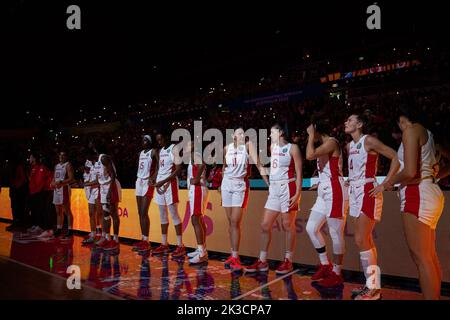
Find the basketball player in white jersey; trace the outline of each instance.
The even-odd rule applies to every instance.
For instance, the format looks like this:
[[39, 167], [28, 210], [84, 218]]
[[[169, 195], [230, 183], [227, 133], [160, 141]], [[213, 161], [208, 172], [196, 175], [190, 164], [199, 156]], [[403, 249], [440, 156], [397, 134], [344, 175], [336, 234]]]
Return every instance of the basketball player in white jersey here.
[[149, 208], [154, 192], [154, 185], [156, 178], [156, 172], [157, 174], [156, 166], [159, 161], [159, 155], [156, 149], [151, 149], [152, 140], [150, 135], [145, 135], [143, 138], [142, 150], [139, 155], [139, 160], [136, 184], [136, 196], [139, 218], [141, 228], [142, 240], [133, 246], [133, 251], [145, 252], [150, 251], [149, 237], [150, 223], [148, 212]]
[[164, 254], [168, 253], [169, 249], [167, 237], [169, 223], [167, 210], [170, 212], [176, 233], [177, 241], [177, 247], [172, 253], [172, 258], [179, 258], [184, 256], [186, 252], [182, 239], [182, 223], [178, 211], [179, 196], [178, 198], [178, 175], [181, 169], [181, 161], [178, 154], [178, 149], [170, 141], [168, 133], [159, 133], [156, 137], [157, 142], [160, 147], [159, 162], [155, 187], [156, 191], [155, 200], [159, 207], [161, 223], [162, 244], [151, 252], [155, 255]]
[[400, 195], [402, 218], [406, 239], [412, 258], [418, 269], [420, 286], [425, 299], [431, 299], [436, 300], [440, 298], [442, 272], [437, 254], [435, 245], [436, 239], [436, 227], [444, 207], [444, 197], [440, 188], [436, 183], [437, 168], [436, 151], [432, 133], [419, 123], [420, 116], [409, 106], [400, 106], [398, 114], [398, 124], [402, 132], [402, 142], [398, 151], [398, 155], [402, 169], [386, 183], [391, 186], [400, 183]]
[[244, 268], [245, 272], [266, 272], [269, 268], [267, 261], [267, 253], [269, 249], [273, 224], [281, 213], [283, 229], [285, 232], [285, 259], [276, 270], [276, 274], [285, 274], [290, 272], [294, 269], [292, 262], [296, 239], [296, 230], [295, 221], [298, 210], [301, 195], [302, 177], [302, 158], [301, 153], [297, 145], [289, 143], [286, 139], [286, 132], [280, 125], [276, 124], [271, 129], [271, 144], [270, 148], [271, 152], [270, 164], [269, 189], [269, 193], [261, 226], [261, 238], [259, 259], [252, 265]]
[[99, 240], [101, 236], [101, 212], [99, 196], [99, 185], [97, 179], [97, 173], [99, 169], [96, 153], [92, 152], [88, 157], [85, 164], [85, 173], [83, 173], [85, 194], [88, 202], [89, 218], [91, 231], [89, 235], [84, 239], [82, 243], [86, 245], [92, 244]]
[[57, 229], [54, 234], [55, 237], [61, 236], [65, 214], [67, 218], [68, 228], [67, 237], [72, 237], [73, 217], [71, 210], [70, 193], [70, 184], [74, 182], [74, 172], [72, 166], [68, 161], [66, 152], [63, 151], [59, 153], [59, 163], [55, 166], [54, 175], [54, 179], [51, 185], [54, 189], [53, 204], [55, 205], [57, 217]]
[[[334, 287], [342, 284], [343, 280], [341, 272], [345, 250], [345, 238], [344, 231], [346, 219], [346, 210], [348, 206], [348, 191], [344, 184], [344, 179], [342, 173], [342, 164], [343, 160], [342, 153], [339, 142], [336, 138], [330, 136], [332, 129], [329, 123], [322, 117], [318, 117], [313, 120], [311, 125], [307, 128], [308, 140], [306, 151], [306, 160], [317, 160], [317, 169], [319, 177], [318, 194], [307, 223], [306, 229], [314, 247], [319, 255], [320, 263], [318, 271], [312, 277], [312, 281], [319, 281], [319, 285], [325, 287]], [[333, 265], [329, 261], [326, 249], [326, 244], [321, 231], [322, 227], [326, 222], [327, 224], [333, 247]], [[315, 143], [321, 144], [315, 148]]]
[[[381, 299], [380, 273], [377, 263], [377, 253], [375, 245], [373, 241], [372, 235], [375, 224], [381, 220], [382, 202], [382, 191], [386, 189], [386, 183], [399, 169], [399, 164], [396, 152], [391, 148], [385, 145], [375, 137], [365, 134], [364, 132], [368, 125], [369, 121], [368, 116], [364, 114], [353, 114], [345, 121], [345, 133], [351, 135], [352, 140], [347, 146], [349, 177], [348, 181], [349, 185], [349, 214], [352, 218], [355, 230], [355, 241], [359, 249], [361, 263], [366, 279], [366, 286], [357, 289], [353, 291], [356, 300], [376, 300]], [[378, 185], [376, 181], [377, 166], [379, 154], [380, 154], [391, 160], [389, 172], [382, 184]]]
[[[100, 186], [100, 201], [103, 213], [103, 229], [102, 238], [95, 244], [100, 248], [107, 251], [110, 251], [119, 249], [119, 237], [120, 219], [118, 215], [118, 205], [121, 200], [121, 187], [117, 177], [117, 173], [111, 157], [105, 154], [99, 155], [100, 169], [97, 174], [97, 179]], [[113, 239], [110, 238], [111, 218], [113, 222]]]
[[[231, 248], [231, 256], [224, 262], [225, 268], [238, 271], [242, 269], [238, 253], [241, 239], [241, 223], [244, 211], [247, 206], [250, 187], [248, 178], [251, 167], [249, 163], [250, 158], [258, 167], [261, 172], [262, 167], [259, 163], [257, 152], [255, 147], [250, 141], [246, 143], [244, 131], [242, 127], [238, 127], [234, 130], [233, 137], [233, 143], [225, 146], [224, 151], [223, 178], [221, 186], [222, 205], [225, 209], [229, 225], [229, 232]], [[262, 175], [263, 179], [267, 180], [267, 176]]]
[[203, 161], [201, 152], [195, 152], [194, 147], [194, 141], [190, 141], [187, 146], [186, 152], [190, 153], [190, 160], [187, 172], [187, 187], [189, 194], [189, 200], [191, 220], [194, 229], [197, 242], [197, 249], [193, 252], [188, 254], [190, 264], [199, 264], [208, 261], [208, 255], [206, 249], [206, 226], [203, 217], [205, 213], [208, 200], [208, 190], [206, 180], [206, 166]]

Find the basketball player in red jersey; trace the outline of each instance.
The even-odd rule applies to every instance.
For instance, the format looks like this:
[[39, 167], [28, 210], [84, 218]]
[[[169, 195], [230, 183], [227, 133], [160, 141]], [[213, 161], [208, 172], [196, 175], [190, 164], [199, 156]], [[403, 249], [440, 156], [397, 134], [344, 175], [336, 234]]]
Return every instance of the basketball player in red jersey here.
[[269, 185], [269, 193], [261, 226], [260, 254], [258, 259], [254, 264], [243, 268], [247, 272], [265, 272], [269, 270], [267, 259], [267, 253], [270, 245], [272, 229], [273, 224], [281, 212], [282, 223], [286, 238], [285, 247], [285, 254], [284, 261], [280, 264], [276, 270], [276, 274], [286, 274], [294, 270], [292, 262], [296, 239], [296, 230], [295, 221], [297, 214], [301, 197], [302, 175], [302, 158], [300, 150], [296, 144], [289, 143], [286, 139], [285, 129], [277, 123], [271, 129], [271, 149]]
[[[233, 137], [233, 142], [224, 147], [223, 178], [221, 186], [222, 205], [225, 209], [229, 225], [229, 232], [231, 248], [231, 254], [224, 264], [225, 268], [229, 268], [235, 272], [242, 269], [238, 253], [241, 239], [241, 223], [244, 211], [247, 206], [250, 187], [248, 178], [251, 167], [249, 163], [250, 157], [254, 164], [255, 162], [262, 173], [262, 166], [260, 165], [256, 148], [250, 141], [246, 143], [244, 131], [243, 127], [238, 127], [234, 130]], [[267, 176], [262, 174], [263, 179], [267, 180]]]
[[133, 251], [145, 252], [150, 250], [149, 238], [150, 222], [148, 212], [149, 208], [154, 192], [154, 188], [153, 186], [155, 182], [157, 173], [156, 166], [159, 161], [159, 155], [156, 149], [151, 149], [152, 140], [149, 134], [143, 137], [142, 146], [143, 150], [139, 153], [139, 160], [136, 184], [136, 196], [139, 218], [142, 235], [142, 240], [133, 246]]
[[194, 147], [194, 141], [189, 141], [186, 152], [190, 153], [190, 160], [187, 172], [187, 180], [189, 196], [190, 211], [192, 224], [194, 228], [198, 247], [194, 252], [188, 254], [190, 264], [199, 264], [208, 261], [208, 255], [206, 249], [206, 226], [203, 218], [208, 200], [208, 191], [206, 179], [206, 166], [202, 159], [202, 155], [201, 152], [195, 152]]
[[186, 252], [182, 239], [182, 222], [179, 215], [178, 208], [179, 199], [178, 192], [178, 175], [181, 169], [181, 161], [179, 157], [179, 152], [178, 147], [171, 143], [170, 138], [168, 133], [160, 133], [156, 136], [157, 144], [161, 147], [159, 155], [159, 163], [155, 186], [156, 192], [155, 200], [159, 207], [161, 223], [162, 240], [161, 245], [152, 252], [155, 255], [164, 254], [168, 253], [169, 249], [167, 236], [169, 223], [167, 211], [169, 211], [175, 228], [177, 239], [177, 247], [172, 253], [172, 258], [180, 258], [184, 256]]
[[435, 245], [436, 239], [436, 227], [444, 207], [444, 196], [436, 181], [438, 163], [436, 157], [436, 150], [432, 133], [419, 123], [420, 116], [409, 106], [400, 106], [398, 114], [398, 124], [402, 132], [402, 142], [398, 151], [398, 156], [402, 169], [394, 176], [388, 179], [387, 184], [391, 186], [400, 183], [400, 195], [402, 218], [407, 243], [413, 260], [418, 270], [420, 284], [424, 298], [436, 300], [440, 298], [442, 272], [437, 254]]
[[68, 224], [68, 231], [66, 235], [68, 237], [72, 237], [73, 219], [73, 215], [71, 211], [70, 190], [70, 184], [75, 181], [73, 168], [68, 159], [66, 152], [63, 151], [59, 153], [59, 163], [55, 166], [54, 175], [54, 179], [50, 186], [55, 189], [54, 190], [53, 204], [55, 205], [57, 217], [57, 229], [54, 234], [55, 238], [61, 235], [64, 221], [64, 214], [66, 215]]
[[[351, 135], [352, 140], [347, 146], [349, 174], [349, 214], [352, 218], [355, 229], [355, 240], [360, 252], [360, 257], [361, 263], [366, 279], [366, 286], [353, 291], [356, 300], [376, 300], [381, 299], [380, 273], [377, 263], [377, 252], [372, 237], [373, 230], [376, 222], [381, 221], [382, 203], [382, 191], [386, 189], [386, 183], [398, 170], [400, 166], [396, 152], [391, 148], [385, 145], [375, 137], [364, 133], [368, 125], [369, 121], [368, 116], [364, 114], [353, 114], [345, 121], [345, 133]], [[386, 178], [382, 184], [378, 185], [376, 181], [376, 174], [379, 154], [380, 154], [391, 160], [390, 168]]]
[[[346, 211], [348, 207], [348, 191], [344, 184], [344, 180], [342, 172], [342, 151], [340, 147], [339, 142], [336, 138], [330, 136], [332, 129], [328, 121], [321, 117], [313, 119], [311, 126], [307, 127], [308, 140], [306, 151], [306, 160], [317, 160], [317, 169], [319, 177], [318, 192], [317, 200], [312, 208], [307, 224], [306, 229], [311, 240], [320, 258], [320, 265], [318, 270], [312, 277], [312, 281], [319, 281], [319, 285], [326, 287], [332, 287], [341, 285], [343, 281], [341, 272], [345, 250], [345, 240], [344, 231], [346, 219]], [[333, 247], [333, 265], [329, 262], [324, 239], [320, 229], [327, 223]], [[319, 147], [315, 147], [315, 143], [319, 143]]]

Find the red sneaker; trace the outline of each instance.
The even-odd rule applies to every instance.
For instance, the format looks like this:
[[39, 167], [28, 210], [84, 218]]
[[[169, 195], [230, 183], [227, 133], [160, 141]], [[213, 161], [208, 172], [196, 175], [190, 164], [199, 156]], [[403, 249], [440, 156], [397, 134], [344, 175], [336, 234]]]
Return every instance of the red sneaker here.
[[143, 246], [147, 243], [148, 245], [148, 242], [143, 240], [141, 241], [140, 241], [134, 244], [132, 248], [132, 251], [141, 251], [139, 250], [141, 246]]
[[337, 275], [333, 270], [332, 272], [327, 275], [329, 276], [327, 276], [318, 282], [318, 286], [319, 285], [323, 287], [336, 287], [342, 285], [344, 281], [341, 275]]
[[312, 281], [317, 281], [326, 278], [332, 271], [332, 264], [324, 265], [320, 264], [317, 271], [311, 278]]
[[224, 267], [227, 269], [229, 269], [232, 262], [233, 262], [234, 258], [230, 255], [226, 261], [224, 263]]
[[254, 264], [248, 266], [244, 266], [244, 271], [247, 272], [251, 273], [256, 272], [264, 272], [270, 269], [267, 262], [262, 262], [262, 261], [258, 259]]
[[103, 250], [108, 251], [115, 250], [119, 248], [119, 242], [114, 240], [110, 240], [107, 245], [103, 246]]
[[242, 270], [243, 267], [242, 266], [239, 258], [233, 258], [233, 260], [230, 264], [229, 268], [233, 271], [238, 271]]
[[151, 247], [149, 243], [150, 242], [144, 241], [143, 241], [141, 245], [137, 248], [137, 251], [143, 253], [141, 252], [146, 252], [151, 251]]
[[293, 271], [293, 267], [292, 263], [289, 259], [285, 258], [284, 262], [280, 264], [278, 268], [277, 268], [275, 272], [278, 274], [286, 274], [292, 271]]
[[186, 251], [184, 245], [180, 246], [176, 246], [178, 247], [172, 252], [172, 258], [179, 258], [186, 255]]
[[168, 245], [160, 245], [160, 246], [153, 250], [152, 253], [153, 255], [166, 254], [169, 252], [169, 248]]

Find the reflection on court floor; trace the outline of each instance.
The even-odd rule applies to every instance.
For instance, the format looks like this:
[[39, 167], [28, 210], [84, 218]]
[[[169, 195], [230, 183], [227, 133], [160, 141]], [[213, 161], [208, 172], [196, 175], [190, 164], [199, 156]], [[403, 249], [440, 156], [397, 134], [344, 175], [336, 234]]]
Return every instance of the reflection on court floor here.
[[[107, 253], [92, 247], [83, 247], [81, 243], [83, 237], [75, 236], [70, 240], [51, 239], [42, 241], [31, 238], [21, 237], [20, 233], [13, 234], [5, 231], [6, 224], [0, 222], [0, 255], [34, 268], [35, 272], [40, 272], [36, 269], [68, 278], [67, 267], [71, 265], [80, 266], [82, 286], [98, 289], [105, 293], [127, 299], [156, 300], [230, 300], [234, 299], [257, 300], [288, 300], [351, 299], [351, 290], [360, 285], [346, 283], [342, 286], [334, 288], [323, 288], [311, 283], [310, 276], [303, 274], [303, 270], [295, 269], [292, 273], [282, 276], [276, 276], [274, 271], [252, 275], [229, 271], [223, 267], [224, 256], [210, 254], [210, 260], [206, 264], [195, 266], [189, 265], [188, 259], [172, 260], [170, 256], [153, 257], [148, 254], [140, 254], [132, 251], [131, 245], [121, 244], [119, 252]], [[420, 293], [390, 289], [383, 289], [383, 299], [421, 299]], [[13, 277], [16, 275], [11, 270], [11, 275], [1, 275]], [[62, 299], [66, 297], [55, 296], [54, 299]]]

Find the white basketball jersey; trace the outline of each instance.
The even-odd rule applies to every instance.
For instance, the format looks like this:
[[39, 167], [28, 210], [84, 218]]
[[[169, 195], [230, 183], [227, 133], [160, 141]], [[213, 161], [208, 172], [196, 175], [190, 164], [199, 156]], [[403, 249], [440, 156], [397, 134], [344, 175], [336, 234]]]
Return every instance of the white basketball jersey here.
[[245, 145], [241, 145], [237, 147], [234, 146], [234, 143], [232, 143], [227, 146], [227, 151], [225, 156], [225, 160], [226, 164], [224, 172], [224, 177], [238, 179], [245, 179], [248, 175], [248, 171], [250, 167], [248, 161], [249, 163], [249, 156]]
[[[420, 162], [416, 172], [415, 178], [422, 178], [432, 176], [436, 176], [438, 172], [438, 162], [436, 158], [436, 150], [432, 133], [427, 130], [428, 136], [428, 140], [421, 148]], [[398, 150], [398, 157], [400, 164], [400, 170], [403, 170], [404, 166], [404, 148], [402, 142]]]
[[[98, 181], [99, 184], [102, 185], [110, 184], [112, 179], [111, 178], [111, 177], [107, 170], [106, 166], [103, 165], [101, 161], [101, 159], [102, 155], [100, 155], [99, 160], [100, 167], [97, 173]], [[117, 178], [117, 172], [113, 162], [111, 160], [112, 168], [116, 175], [116, 180]]]
[[159, 168], [157, 176], [157, 181], [160, 181], [165, 179], [171, 175], [175, 170], [174, 156], [172, 152], [173, 151], [174, 143], [167, 148], [168, 149], [161, 148], [159, 158]]
[[65, 180], [67, 172], [67, 168], [68, 162], [67, 162], [63, 164], [59, 163], [55, 166], [54, 178], [56, 182], [59, 182]]
[[378, 158], [378, 154], [369, 154], [366, 150], [364, 146], [367, 135], [363, 135], [358, 142], [351, 141], [350, 144], [348, 161], [349, 173], [349, 181], [360, 181], [364, 180], [368, 178], [375, 178], [376, 173], [377, 169]]
[[150, 176], [150, 172], [152, 164], [152, 149], [151, 149], [147, 152], [144, 151], [146, 150], [141, 151], [139, 159], [139, 164], [138, 168], [137, 177], [143, 179], [149, 179]]
[[269, 177], [270, 181], [286, 181], [295, 178], [295, 164], [293, 159], [291, 155], [290, 156], [290, 151], [292, 144], [289, 143], [283, 146], [275, 145], [271, 145], [270, 171], [270, 175]]

